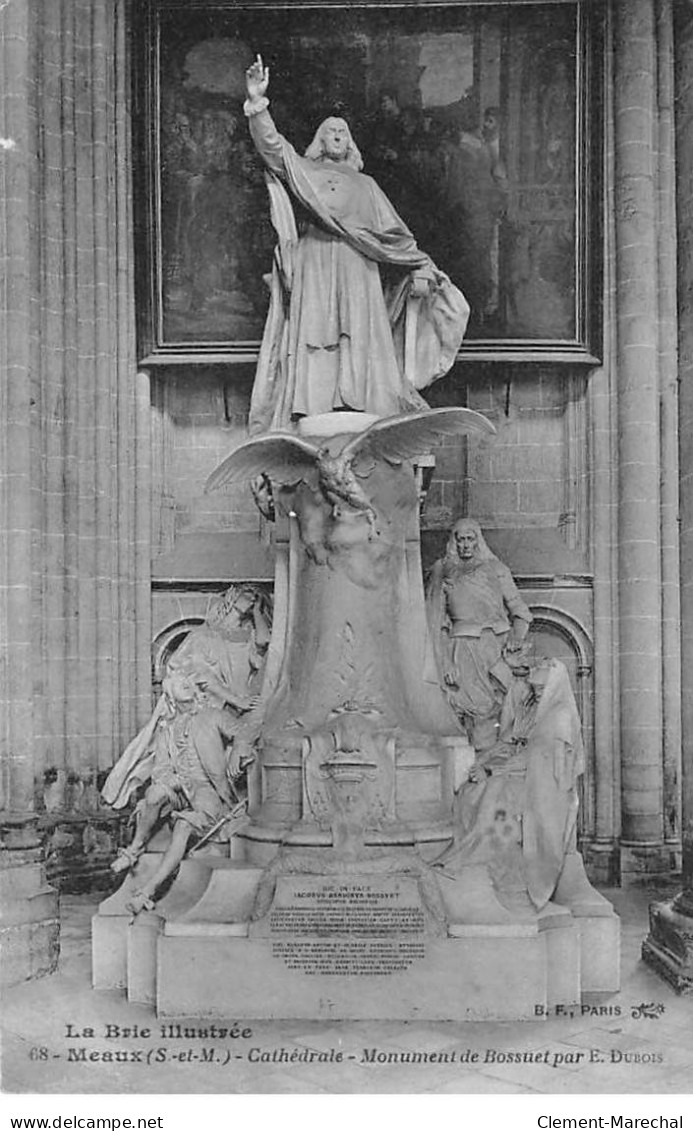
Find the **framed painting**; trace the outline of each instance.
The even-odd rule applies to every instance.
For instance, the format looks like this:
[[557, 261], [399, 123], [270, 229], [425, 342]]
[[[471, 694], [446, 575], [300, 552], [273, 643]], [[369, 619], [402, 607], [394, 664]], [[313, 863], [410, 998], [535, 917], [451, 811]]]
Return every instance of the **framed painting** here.
[[134, 33], [141, 47], [136, 79], [137, 214], [141, 356], [144, 363], [252, 361], [257, 355], [269, 298], [267, 283], [275, 241], [262, 165], [252, 146], [243, 112], [246, 68], [260, 51], [271, 72], [271, 112], [281, 132], [302, 154], [325, 116], [346, 117], [364, 159], [364, 171], [375, 178], [424, 249], [468, 297], [472, 315], [459, 360], [548, 360], [595, 363], [599, 349], [599, 99], [597, 21], [590, 0], [520, 0], [513, 3], [296, 3], [148, 0]]

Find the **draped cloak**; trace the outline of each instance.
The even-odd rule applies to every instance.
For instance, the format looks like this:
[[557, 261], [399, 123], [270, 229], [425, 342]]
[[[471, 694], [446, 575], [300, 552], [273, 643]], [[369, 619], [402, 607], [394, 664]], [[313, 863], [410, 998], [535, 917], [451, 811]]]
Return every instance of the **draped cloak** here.
[[[272, 221], [278, 236], [270, 285], [270, 300], [251, 401], [249, 425], [251, 434], [288, 428], [293, 417], [322, 413], [344, 408], [386, 416], [428, 407], [418, 391], [445, 374], [451, 368], [466, 328], [470, 309], [463, 295], [417, 246], [415, 239], [374, 180], [345, 163], [302, 158], [278, 132], [266, 108], [250, 117], [250, 127], [255, 145], [266, 164]], [[419, 271], [432, 275], [433, 283], [427, 296], [416, 300], [408, 298], [410, 274]], [[291, 200], [300, 206], [302, 231], [299, 235]]]
[[[205, 624], [191, 631], [167, 663], [168, 671], [180, 671], [190, 676], [204, 690], [209, 690], [210, 703], [206, 711], [194, 716], [194, 741], [200, 740], [198, 751], [203, 766], [218, 793], [225, 773], [225, 758], [221, 758], [222, 745], [217, 730], [231, 740], [241, 725], [237, 717], [223, 707], [222, 697], [225, 691], [232, 703], [247, 698], [251, 687], [255, 657], [249, 642], [232, 642]], [[124, 808], [138, 788], [150, 781], [154, 767], [156, 749], [175, 714], [175, 708], [162, 693], [150, 719], [127, 746], [109, 774], [102, 790], [103, 800], [115, 809]]]
[[501, 717], [501, 742], [481, 759], [491, 776], [480, 782], [468, 782], [462, 787], [458, 801], [460, 826], [454, 842], [439, 859], [453, 873], [471, 864], [488, 864], [493, 874], [514, 846], [525, 889], [536, 909], [542, 909], [551, 898], [559, 881], [566, 854], [574, 849], [578, 806], [578, 779], [585, 769], [580, 720], [565, 665], [554, 658], [542, 696], [528, 711], [524, 706], [521, 679], [510, 688]]
[[[157, 763], [165, 762], [167, 746], [172, 742], [175, 709], [170, 709], [162, 695], [150, 720], [126, 748], [107, 778], [102, 791], [103, 800], [114, 809], [123, 809], [137, 790], [149, 782], [156, 771]], [[232, 740], [238, 728], [238, 720], [226, 709], [208, 706], [188, 717], [190, 732], [189, 738], [190, 750], [194, 752], [199, 764], [197, 771], [200, 784], [208, 782], [221, 802], [230, 806], [232, 797], [226, 774], [226, 749], [224, 740]]]

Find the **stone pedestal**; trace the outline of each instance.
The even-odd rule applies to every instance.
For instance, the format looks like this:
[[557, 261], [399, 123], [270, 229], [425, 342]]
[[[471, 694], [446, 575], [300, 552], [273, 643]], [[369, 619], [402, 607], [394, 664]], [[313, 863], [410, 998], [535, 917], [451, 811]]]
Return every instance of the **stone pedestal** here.
[[650, 931], [642, 947], [642, 959], [665, 979], [679, 993], [693, 993], [693, 907], [681, 896], [668, 903], [653, 903], [650, 907]]
[[[144, 854], [116, 892], [101, 903], [97, 912], [92, 918], [92, 982], [95, 989], [126, 989], [132, 1000], [153, 1002], [152, 989], [154, 982], [153, 960], [146, 956], [152, 954], [159, 928], [169, 914], [179, 914], [196, 903], [207, 886], [210, 857], [192, 857], [182, 862], [174, 884], [158, 903], [155, 915], [144, 913], [135, 919], [127, 907], [128, 900], [156, 870], [160, 859], [160, 852], [149, 852]], [[132, 947], [130, 937], [133, 932], [140, 941]]]
[[320, 872], [278, 873], [231, 859], [208, 857], [186, 861], [173, 885], [154, 913], [141, 913], [134, 921], [124, 908], [129, 894], [156, 865], [156, 854], [148, 854], [118, 892], [103, 903], [93, 921], [94, 986], [125, 991], [131, 1001], [156, 1007], [159, 1016], [217, 1018], [239, 1015], [254, 1019], [528, 1020], [551, 1016], [557, 1008], [579, 1004], [585, 994], [615, 992], [619, 987], [619, 922], [609, 904], [583, 880], [580, 856], [571, 861], [562, 890], [542, 912], [500, 922], [458, 923], [441, 898], [439, 876], [413, 854], [388, 861], [387, 854], [331, 871], [323, 856]]
[[[432, 857], [450, 840], [453, 793], [462, 766], [465, 772], [474, 754], [439, 685], [428, 650], [420, 548], [416, 478], [411, 461], [352, 449], [360, 434], [377, 420], [362, 413], [342, 412], [301, 420], [302, 442], [313, 444], [322, 461], [301, 469], [304, 478], [291, 486], [275, 488], [275, 613], [266, 678], [267, 704], [255, 759], [248, 776], [250, 826], [241, 834], [249, 862], [267, 865], [282, 844], [288, 850], [324, 850], [332, 844], [330, 785], [356, 774], [374, 783], [364, 787], [363, 840], [365, 846], [416, 846]], [[483, 416], [460, 409], [459, 432], [492, 430]], [[353, 453], [342, 467], [338, 461], [350, 447]]]
[[[431, 940], [419, 953], [408, 943], [400, 969], [394, 969], [393, 952], [383, 950], [381, 939], [366, 937], [355, 944], [344, 940], [297, 940], [280, 954], [270, 939], [254, 940], [218, 934], [211, 936], [162, 935], [159, 946], [157, 1011], [160, 1017], [192, 1016], [210, 1018], [237, 1016], [258, 1019], [383, 1020], [491, 1020], [530, 1019], [537, 1016], [546, 1002], [546, 949], [544, 937], [529, 928], [465, 928], [465, 938]], [[191, 976], [181, 980], [177, 970], [191, 970]]]
[[[618, 918], [613, 914], [577, 914], [555, 903], [523, 921], [471, 924], [438, 919], [435, 897], [426, 882], [437, 883], [429, 873], [343, 871], [334, 875], [299, 874], [279, 877], [268, 909], [259, 919], [240, 918], [264, 903], [260, 886], [266, 873], [231, 863], [210, 868], [208, 887], [197, 905], [161, 923], [157, 944], [156, 1003], [158, 1016], [218, 1018], [239, 1015], [255, 1019], [527, 1020], [550, 1016], [557, 1006], [577, 1005], [585, 992], [614, 992], [619, 953]], [[151, 941], [131, 931], [131, 945], [150, 955]]]
[[568, 909], [549, 903], [537, 917], [539, 930], [544, 934], [546, 953], [546, 997], [549, 1013], [554, 1012], [557, 1007], [579, 1004], [582, 996], [582, 953], [579, 929]]
[[570, 911], [578, 933], [580, 952], [580, 984], [582, 993], [616, 993], [620, 987], [620, 921], [611, 904], [592, 887], [586, 875], [581, 854], [575, 852], [567, 855], [560, 880], [553, 898], [555, 904]]
[[42, 851], [36, 832], [35, 821], [2, 822], [2, 849], [0, 855], [0, 977], [4, 986], [53, 972], [57, 965], [60, 950], [59, 939], [58, 896], [55, 890], [46, 883]]

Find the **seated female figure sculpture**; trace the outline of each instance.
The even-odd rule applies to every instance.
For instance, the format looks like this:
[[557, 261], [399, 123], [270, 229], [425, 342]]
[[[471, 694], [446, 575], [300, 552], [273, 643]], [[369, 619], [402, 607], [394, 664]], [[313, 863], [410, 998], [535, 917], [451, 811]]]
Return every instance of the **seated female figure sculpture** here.
[[437, 862], [448, 873], [463, 877], [465, 868], [482, 865], [487, 868], [498, 899], [510, 910], [540, 910], [551, 899], [560, 878], [567, 852], [574, 851], [578, 802], [577, 782], [584, 766], [580, 721], [565, 665], [554, 659], [533, 665], [525, 676], [513, 675], [503, 707], [499, 740], [492, 749], [479, 754], [458, 796], [457, 831], [454, 842]]
[[[385, 416], [428, 408], [418, 390], [445, 374], [452, 365], [468, 322], [469, 308], [463, 295], [417, 246], [415, 239], [373, 179], [361, 173], [362, 161], [345, 120], [330, 117], [321, 124], [304, 158], [279, 134], [267, 109], [268, 72], [259, 56], [247, 72], [246, 112], [255, 146], [267, 167], [272, 221], [279, 237], [271, 283], [271, 296], [252, 396], [249, 424], [251, 433], [286, 429], [296, 417], [345, 409]], [[307, 220], [299, 236], [291, 201], [299, 204]], [[417, 298], [416, 313], [405, 327], [409, 298]], [[383, 285], [381, 267], [393, 278]]]
[[131, 845], [122, 851], [114, 863], [114, 871], [126, 870], [135, 864], [153, 833], [166, 818], [172, 822], [172, 838], [154, 873], [131, 898], [128, 907], [134, 913], [154, 907], [154, 898], [159, 888], [176, 870], [184, 857], [191, 839], [207, 838], [220, 828], [231, 809], [234, 795], [227, 773], [226, 745], [234, 738], [237, 721], [229, 711], [204, 701], [191, 676], [177, 670], [167, 675], [163, 682], [165, 708], [160, 714], [152, 740], [149, 784], [136, 809], [136, 831]]
[[172, 838], [154, 873], [133, 897], [128, 907], [134, 912], [153, 907], [157, 890], [177, 869], [192, 842], [210, 839], [216, 833], [224, 840], [224, 828], [237, 798], [229, 772], [229, 752], [238, 734], [258, 724], [250, 722], [269, 638], [269, 627], [257, 593], [232, 586], [210, 609], [205, 623], [191, 632], [168, 660], [160, 697], [148, 722], [130, 743], [106, 780], [101, 796], [115, 809], [122, 809], [139, 789], [145, 788], [135, 810], [136, 832], [130, 845], [120, 851], [111, 867], [116, 874], [134, 868], [154, 833], [167, 821], [172, 825]]

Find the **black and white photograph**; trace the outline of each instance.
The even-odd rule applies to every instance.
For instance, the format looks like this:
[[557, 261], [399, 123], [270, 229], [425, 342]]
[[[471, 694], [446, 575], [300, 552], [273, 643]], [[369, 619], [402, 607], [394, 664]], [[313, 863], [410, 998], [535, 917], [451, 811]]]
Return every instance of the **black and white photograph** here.
[[[676, 0], [0, 0], [0, 506], [0, 870], [1, 1090], [12, 1128], [181, 1128], [206, 1117], [201, 1097], [477, 1097], [449, 1117], [477, 1124], [494, 1102], [514, 1127], [687, 1128], [693, 1084], [693, 131], [693, 4]], [[406, 1126], [406, 1104], [379, 1117]]]

